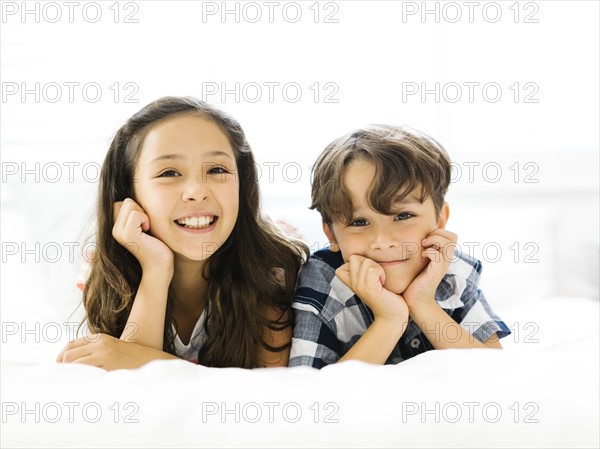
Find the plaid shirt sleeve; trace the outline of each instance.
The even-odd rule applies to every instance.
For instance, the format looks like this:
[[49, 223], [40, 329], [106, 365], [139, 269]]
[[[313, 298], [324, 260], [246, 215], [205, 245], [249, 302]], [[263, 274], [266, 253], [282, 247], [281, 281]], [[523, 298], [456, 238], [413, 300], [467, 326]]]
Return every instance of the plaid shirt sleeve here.
[[448, 270], [436, 292], [436, 301], [460, 326], [481, 342], [486, 341], [491, 335], [496, 334], [500, 339], [512, 333], [507, 325], [494, 313], [478, 285], [482, 267], [481, 262], [461, 252], [456, 252], [455, 259], [451, 263]]
[[[338, 331], [335, 321], [335, 316], [344, 309], [345, 305], [337, 299], [331, 285], [342, 284], [335, 276], [335, 269], [342, 264], [341, 257], [337, 263], [331, 260], [325, 261], [320, 256], [326, 251], [320, 251], [311, 256], [300, 272], [293, 305], [295, 313], [295, 322], [289, 366], [310, 366], [319, 368], [336, 362], [342, 355], [342, 343], [338, 337]], [[352, 290], [347, 289], [346, 296], [353, 296]], [[336, 257], [335, 253], [329, 252], [330, 259]], [[343, 291], [345, 285], [338, 285]]]

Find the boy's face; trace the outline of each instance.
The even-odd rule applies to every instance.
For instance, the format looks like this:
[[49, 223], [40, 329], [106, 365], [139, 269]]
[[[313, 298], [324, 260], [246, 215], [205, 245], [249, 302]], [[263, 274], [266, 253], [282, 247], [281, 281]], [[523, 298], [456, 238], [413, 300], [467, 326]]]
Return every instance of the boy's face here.
[[349, 223], [335, 221], [329, 226], [324, 223], [323, 228], [330, 242], [334, 243], [330, 249], [340, 251], [345, 262], [353, 255], [360, 255], [379, 263], [385, 270], [385, 288], [401, 295], [427, 264], [428, 259], [421, 256], [423, 250], [422, 241], [433, 230], [445, 227], [449, 212], [448, 205], [444, 204], [438, 216], [431, 198], [427, 198], [422, 204], [419, 200], [419, 189], [416, 189], [401, 201], [394, 204], [394, 215], [384, 215], [370, 208], [366, 198], [367, 193], [375, 175], [375, 165], [366, 159], [358, 159], [349, 163], [344, 174], [344, 185], [353, 204], [353, 216]]

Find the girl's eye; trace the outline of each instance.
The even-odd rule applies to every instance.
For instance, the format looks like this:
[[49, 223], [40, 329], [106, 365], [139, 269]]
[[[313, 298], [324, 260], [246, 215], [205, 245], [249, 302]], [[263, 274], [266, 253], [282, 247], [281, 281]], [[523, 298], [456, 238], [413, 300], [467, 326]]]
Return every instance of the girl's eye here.
[[208, 174], [225, 174], [229, 173], [227, 169], [224, 167], [220, 166], [216, 166], [208, 170]]
[[412, 213], [408, 212], [403, 212], [396, 215], [395, 219], [399, 221], [406, 220], [411, 218], [415, 216]]
[[357, 219], [350, 222], [349, 226], [354, 227], [360, 227], [365, 226], [369, 224], [367, 220], [365, 219]]
[[159, 177], [176, 177], [181, 175], [176, 171], [174, 170], [166, 170], [159, 175]]

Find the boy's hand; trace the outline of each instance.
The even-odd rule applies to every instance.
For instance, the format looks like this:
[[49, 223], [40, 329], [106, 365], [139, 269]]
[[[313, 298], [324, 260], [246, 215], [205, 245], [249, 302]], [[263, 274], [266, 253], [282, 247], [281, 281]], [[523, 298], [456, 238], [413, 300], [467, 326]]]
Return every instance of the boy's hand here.
[[173, 272], [174, 257], [173, 253], [169, 247], [161, 241], [147, 233], [150, 229], [150, 224], [149, 217], [139, 205], [133, 199], [128, 198], [121, 202], [114, 203], [114, 213], [115, 221], [112, 232], [113, 237], [123, 246], [129, 250], [138, 260], [144, 272], [145, 270], [156, 267], [171, 273]]
[[371, 309], [376, 319], [380, 319], [393, 320], [400, 323], [404, 323], [408, 321], [408, 307], [402, 296], [396, 294], [384, 288], [385, 278], [385, 272], [382, 266], [372, 260], [360, 255], [351, 255], [348, 262], [336, 269], [336, 275]]
[[403, 295], [410, 309], [414, 307], [435, 299], [435, 293], [438, 286], [448, 269], [450, 262], [454, 256], [454, 251], [457, 239], [457, 235], [444, 229], [435, 229], [423, 240], [422, 245], [425, 249], [422, 253], [422, 257], [430, 259], [428, 263], [425, 267], [410, 284], [404, 292]]

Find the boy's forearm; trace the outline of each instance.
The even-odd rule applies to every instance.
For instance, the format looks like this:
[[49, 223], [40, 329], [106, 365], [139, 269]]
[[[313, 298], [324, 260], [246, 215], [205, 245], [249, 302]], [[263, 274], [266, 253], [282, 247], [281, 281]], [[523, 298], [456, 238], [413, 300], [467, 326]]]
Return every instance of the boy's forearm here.
[[141, 281], [125, 328], [120, 338], [125, 341], [136, 343], [152, 348], [162, 350], [163, 346], [164, 324], [168, 291], [170, 280], [160, 273], [143, 273]]
[[380, 319], [376, 319], [366, 331], [345, 355], [338, 360], [338, 363], [347, 360], [358, 360], [374, 364], [384, 364], [389, 357], [395, 346], [407, 327], [407, 323], [401, 323]]
[[501, 348], [500, 344], [495, 337], [495, 333], [486, 343], [479, 342], [474, 336], [464, 329], [445, 312], [434, 300], [430, 302], [410, 309], [410, 315], [413, 320], [425, 335], [435, 349], [466, 348], [481, 348], [492, 347]]

